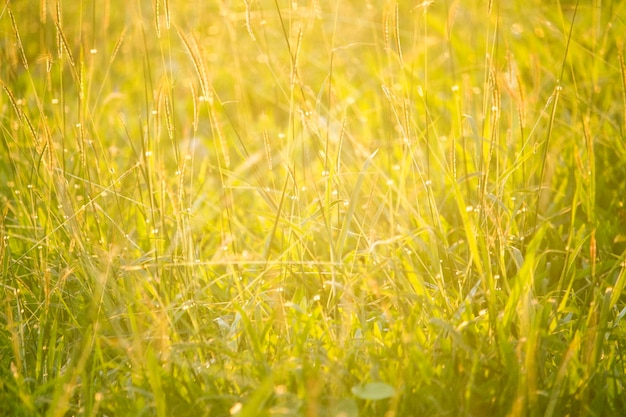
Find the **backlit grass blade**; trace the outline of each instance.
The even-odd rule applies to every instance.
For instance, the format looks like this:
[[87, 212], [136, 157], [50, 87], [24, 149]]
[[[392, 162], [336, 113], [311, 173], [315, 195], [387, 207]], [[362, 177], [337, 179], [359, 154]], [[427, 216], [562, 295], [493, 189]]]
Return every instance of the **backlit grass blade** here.
[[359, 171], [356, 182], [353, 188], [348, 204], [348, 209], [345, 215], [339, 232], [339, 236], [335, 248], [336, 252], [335, 259], [339, 260], [343, 259], [343, 254], [347, 237], [350, 231], [350, 228], [359, 199], [362, 185], [368, 168], [378, 151], [374, 151], [366, 160]]

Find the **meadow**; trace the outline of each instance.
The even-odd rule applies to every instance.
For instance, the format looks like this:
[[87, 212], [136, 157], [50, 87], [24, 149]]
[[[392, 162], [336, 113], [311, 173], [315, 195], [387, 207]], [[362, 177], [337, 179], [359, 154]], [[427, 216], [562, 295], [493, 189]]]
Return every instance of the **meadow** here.
[[626, 414], [626, 67], [624, 60], [626, 1], [556, 1], [242, 0], [238, 1], [100, 0], [6, 0], [0, 12], [0, 416], [332, 416], [613, 416]]

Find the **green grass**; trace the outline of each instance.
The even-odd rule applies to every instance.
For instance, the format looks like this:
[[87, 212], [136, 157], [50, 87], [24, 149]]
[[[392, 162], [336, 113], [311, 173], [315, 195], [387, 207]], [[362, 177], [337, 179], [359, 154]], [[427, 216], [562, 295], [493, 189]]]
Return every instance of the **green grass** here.
[[609, 416], [626, 414], [626, 68], [624, 61], [626, 2], [465, 1], [412, 2], [382, 1], [74, 1], [9, 1], [0, 6], [0, 415], [33, 416]]

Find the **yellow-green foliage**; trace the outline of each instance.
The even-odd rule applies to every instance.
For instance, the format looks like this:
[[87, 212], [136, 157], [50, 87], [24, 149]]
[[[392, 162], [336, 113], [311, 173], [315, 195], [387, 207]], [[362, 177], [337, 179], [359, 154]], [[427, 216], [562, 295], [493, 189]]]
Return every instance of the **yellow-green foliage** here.
[[510, 1], [276, 0], [210, 1], [26, 0], [3, 2], [0, 15], [0, 415], [29, 416], [382, 416], [516, 416], [621, 415], [626, 412], [624, 347], [626, 222], [626, 69], [624, 57], [626, 3], [618, 1]]

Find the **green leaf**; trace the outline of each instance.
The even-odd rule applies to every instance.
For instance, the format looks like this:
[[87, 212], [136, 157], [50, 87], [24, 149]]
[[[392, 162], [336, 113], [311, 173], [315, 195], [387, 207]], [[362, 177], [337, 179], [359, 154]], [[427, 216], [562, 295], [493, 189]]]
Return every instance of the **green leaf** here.
[[362, 399], [375, 401], [384, 399], [392, 397], [395, 393], [395, 389], [391, 385], [381, 382], [372, 382], [364, 385], [354, 386], [351, 390], [353, 394], [358, 398]]

